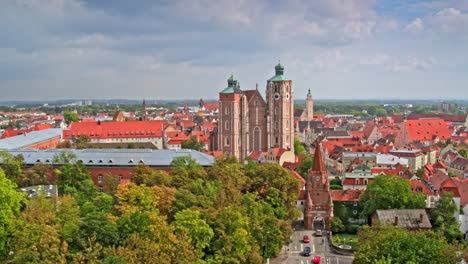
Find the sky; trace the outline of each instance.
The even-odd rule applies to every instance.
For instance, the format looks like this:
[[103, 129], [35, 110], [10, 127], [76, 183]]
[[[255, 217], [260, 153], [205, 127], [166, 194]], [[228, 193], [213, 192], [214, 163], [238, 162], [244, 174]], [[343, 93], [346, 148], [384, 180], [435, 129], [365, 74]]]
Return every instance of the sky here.
[[0, 5], [0, 100], [111, 99], [143, 99], [152, 100], [217, 99], [219, 92], [227, 86], [227, 80], [232, 73], [244, 90], [255, 89], [257, 82], [260, 91], [264, 94], [267, 80], [274, 75], [274, 66], [280, 61], [285, 68], [285, 75], [292, 80], [295, 99], [304, 99], [310, 88], [315, 99], [468, 99], [468, 0], [284, 0], [131, 0], [1, 0]]

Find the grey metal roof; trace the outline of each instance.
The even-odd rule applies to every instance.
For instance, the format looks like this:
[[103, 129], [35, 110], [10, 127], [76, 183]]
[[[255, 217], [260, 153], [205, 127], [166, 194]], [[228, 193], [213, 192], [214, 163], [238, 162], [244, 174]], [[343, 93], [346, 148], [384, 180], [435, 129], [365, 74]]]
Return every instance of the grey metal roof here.
[[149, 166], [170, 166], [170, 164], [174, 158], [179, 157], [188, 156], [196, 160], [201, 166], [212, 166], [215, 160], [213, 156], [190, 149], [172, 150], [133, 149], [56, 149], [38, 150], [17, 149], [4, 151], [10, 153], [13, 155], [22, 155], [24, 158], [24, 163], [30, 165], [40, 163], [49, 164], [53, 164], [54, 156], [62, 152], [71, 152], [77, 156], [77, 161], [82, 161], [84, 165], [91, 166], [135, 166], [139, 164], [145, 164]]
[[425, 209], [392, 209], [390, 210], [376, 210], [376, 215], [377, 213], [378, 220], [391, 224], [411, 229], [428, 229], [432, 228], [430, 221]]
[[21, 148], [47, 140], [54, 138], [58, 136], [60, 137], [62, 133], [62, 128], [51, 128], [46, 130], [34, 131], [30, 132], [20, 135], [3, 139], [0, 140], [0, 149], [17, 149]]

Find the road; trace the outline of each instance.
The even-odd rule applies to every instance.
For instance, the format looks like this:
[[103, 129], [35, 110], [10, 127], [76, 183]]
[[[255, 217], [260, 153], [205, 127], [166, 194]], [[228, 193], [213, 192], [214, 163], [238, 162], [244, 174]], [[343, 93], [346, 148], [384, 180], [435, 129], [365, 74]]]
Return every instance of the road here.
[[[331, 250], [326, 236], [321, 237], [317, 237], [313, 236], [313, 231], [305, 230], [299, 230], [294, 232], [291, 238], [292, 242], [289, 246], [285, 246], [281, 252], [278, 257], [270, 260], [270, 264], [281, 264], [285, 263], [296, 264], [302, 264], [311, 263], [313, 257], [319, 255], [321, 256], [321, 264], [352, 264], [353, 257], [334, 254]], [[308, 247], [307, 246], [311, 248], [311, 256], [307, 257], [303, 256], [304, 247]], [[308, 235], [311, 241], [308, 243], [303, 243], [303, 235]], [[322, 238], [324, 242], [322, 244]]]

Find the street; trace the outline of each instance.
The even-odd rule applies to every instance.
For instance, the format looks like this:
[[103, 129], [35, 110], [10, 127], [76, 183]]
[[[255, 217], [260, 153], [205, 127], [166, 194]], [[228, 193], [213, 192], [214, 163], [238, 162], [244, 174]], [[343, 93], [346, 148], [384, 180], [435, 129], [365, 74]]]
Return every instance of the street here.
[[[309, 230], [298, 230], [293, 232], [292, 238], [292, 242], [289, 246], [285, 246], [281, 252], [278, 257], [270, 260], [270, 263], [275, 264], [287, 263], [296, 264], [302, 264], [311, 263], [313, 257], [318, 255], [321, 256], [321, 263], [326, 264], [352, 264], [353, 257], [334, 254], [331, 250], [326, 235], [319, 237], [313, 236], [313, 231]], [[311, 256], [307, 257], [303, 256], [303, 252], [305, 247], [311, 247]], [[303, 243], [303, 235], [308, 235], [310, 239], [310, 243]]]

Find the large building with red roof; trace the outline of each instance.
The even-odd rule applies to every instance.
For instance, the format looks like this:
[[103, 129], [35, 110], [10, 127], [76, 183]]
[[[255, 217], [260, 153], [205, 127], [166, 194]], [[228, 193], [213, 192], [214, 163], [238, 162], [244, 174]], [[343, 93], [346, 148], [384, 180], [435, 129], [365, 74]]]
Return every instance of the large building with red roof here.
[[168, 123], [165, 121], [139, 121], [117, 122], [73, 122], [68, 129], [63, 130], [63, 139], [73, 141], [81, 136], [85, 136], [89, 137], [91, 143], [142, 143], [149, 142], [159, 149], [163, 149], [164, 145], [163, 134], [164, 128]]
[[451, 134], [448, 128], [448, 124], [442, 119], [422, 119], [418, 120], [407, 120], [403, 123], [401, 128], [396, 137], [395, 141], [395, 145], [400, 147], [415, 142], [420, 142], [427, 145], [431, 145], [435, 144], [440, 141], [445, 141], [451, 138]]

